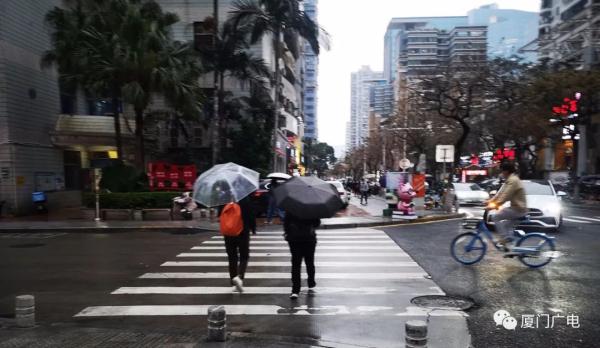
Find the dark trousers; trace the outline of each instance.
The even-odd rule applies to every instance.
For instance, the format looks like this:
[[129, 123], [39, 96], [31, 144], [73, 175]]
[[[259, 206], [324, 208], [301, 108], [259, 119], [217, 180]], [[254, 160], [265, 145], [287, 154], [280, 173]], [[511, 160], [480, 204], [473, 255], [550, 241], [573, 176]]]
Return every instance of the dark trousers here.
[[368, 191], [361, 191], [360, 201], [361, 205], [363, 202], [363, 198], [366, 205], [368, 202], [367, 203], [368, 195]]
[[230, 279], [238, 276], [243, 280], [247, 266], [249, 257], [249, 250], [250, 236], [247, 232], [235, 237], [224, 237], [226, 250], [228, 257]]
[[288, 242], [292, 256], [292, 293], [299, 293], [301, 288], [301, 268], [302, 260], [304, 260], [308, 277], [308, 286], [312, 287], [316, 286], [315, 277], [315, 272], [314, 257], [316, 245], [316, 241], [307, 242], [303, 241], [300, 242], [296, 241], [288, 241]]

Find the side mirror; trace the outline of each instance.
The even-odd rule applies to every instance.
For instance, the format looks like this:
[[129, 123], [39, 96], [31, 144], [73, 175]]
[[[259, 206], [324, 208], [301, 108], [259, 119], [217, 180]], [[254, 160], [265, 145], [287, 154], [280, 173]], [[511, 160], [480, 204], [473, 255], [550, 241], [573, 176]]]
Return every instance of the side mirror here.
[[497, 190], [493, 190], [489, 192], [490, 196], [495, 196], [497, 194]]
[[555, 194], [559, 197], [562, 197], [567, 196], [567, 193], [563, 191], [559, 191]]

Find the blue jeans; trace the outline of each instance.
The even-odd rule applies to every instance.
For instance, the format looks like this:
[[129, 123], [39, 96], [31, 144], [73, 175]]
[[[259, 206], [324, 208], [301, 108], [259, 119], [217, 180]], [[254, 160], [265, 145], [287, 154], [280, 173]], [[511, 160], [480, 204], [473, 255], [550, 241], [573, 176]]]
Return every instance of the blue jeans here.
[[282, 221], [283, 221], [285, 214], [283, 210], [277, 207], [276, 202], [275, 204], [275, 199], [271, 196], [269, 199], [269, 203], [267, 211], [267, 222], [271, 222], [274, 215], [275, 215], [279, 216]]

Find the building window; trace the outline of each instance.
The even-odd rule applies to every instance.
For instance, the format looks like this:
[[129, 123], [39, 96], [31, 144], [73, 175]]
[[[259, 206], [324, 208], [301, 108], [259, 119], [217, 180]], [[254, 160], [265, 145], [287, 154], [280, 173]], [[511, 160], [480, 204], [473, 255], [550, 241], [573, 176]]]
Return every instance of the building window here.
[[306, 100], [308, 102], [314, 101], [314, 97], [307, 97]]

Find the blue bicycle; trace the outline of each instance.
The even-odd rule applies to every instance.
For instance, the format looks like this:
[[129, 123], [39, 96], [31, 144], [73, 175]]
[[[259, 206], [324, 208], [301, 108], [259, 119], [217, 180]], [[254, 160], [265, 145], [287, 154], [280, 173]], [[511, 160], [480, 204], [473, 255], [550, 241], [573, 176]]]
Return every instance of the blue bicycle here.
[[[461, 234], [454, 238], [451, 244], [451, 254], [454, 259], [463, 264], [468, 265], [474, 264], [482, 260], [486, 253], [487, 249], [487, 244], [484, 240], [485, 237], [499, 251], [504, 251], [507, 258], [517, 257], [524, 265], [532, 268], [536, 268], [544, 266], [550, 262], [556, 257], [554, 238], [542, 233], [526, 233], [520, 230], [515, 230], [515, 235], [516, 239], [515, 246], [507, 253], [503, 246], [495, 244], [491, 231], [486, 226], [483, 220], [472, 220], [466, 219], [463, 225], [467, 228], [473, 228], [472, 222], [476, 221], [475, 228], [476, 232], [466, 232]], [[525, 216], [524, 220], [529, 219]]]

